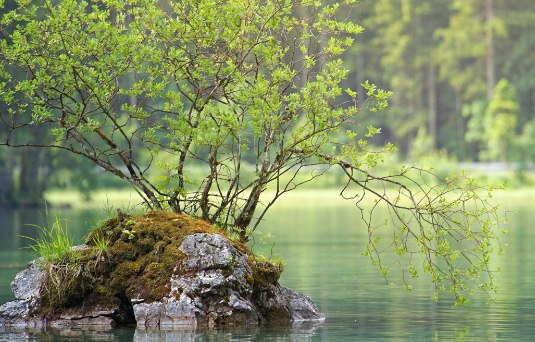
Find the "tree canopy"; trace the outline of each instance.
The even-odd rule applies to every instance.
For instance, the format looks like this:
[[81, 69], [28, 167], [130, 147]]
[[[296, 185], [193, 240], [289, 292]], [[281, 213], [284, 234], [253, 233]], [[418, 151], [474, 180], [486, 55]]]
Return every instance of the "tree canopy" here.
[[[468, 162], [490, 161], [507, 163], [511, 166], [534, 163], [528, 152], [531, 138], [523, 126], [532, 124], [534, 113], [534, 92], [533, 69], [534, 37], [535, 2], [526, 0], [509, 1], [503, 0], [379, 0], [362, 2], [362, 10], [354, 12], [354, 19], [367, 28], [366, 32], [344, 60], [351, 70], [349, 79], [344, 84], [353, 84], [355, 79], [369, 79], [394, 92], [387, 115], [389, 120], [382, 121], [373, 113], [361, 112], [362, 119], [368, 122], [380, 123], [385, 141], [391, 141], [400, 147], [400, 158], [411, 158], [411, 148], [423, 128], [433, 143], [431, 151], [447, 153], [451, 158]], [[514, 99], [518, 108], [514, 115], [516, 119], [500, 125], [508, 128], [515, 141], [502, 146], [508, 157], [507, 162], [502, 154], [490, 153], [485, 138], [475, 139], [474, 130], [496, 93], [500, 80], [507, 80], [516, 91]]]
[[[421, 271], [430, 273], [438, 294], [451, 290], [460, 304], [473, 286], [488, 292], [493, 291], [494, 271], [488, 263], [495, 244], [497, 209], [488, 201], [488, 189], [479, 187], [473, 179], [465, 176], [442, 179], [430, 171], [409, 166], [383, 176], [374, 169], [395, 146], [388, 144], [378, 148], [368, 142], [381, 130], [372, 126], [360, 126], [359, 113], [364, 109], [374, 112], [384, 109], [391, 94], [366, 81], [355, 89], [341, 87], [348, 74], [340, 56], [353, 44], [362, 27], [348, 20], [357, 1], [348, 0], [331, 4], [313, 0], [206, 0], [167, 2], [154, 0], [45, 0], [41, 2], [21, 1], [1, 17], [0, 64], [0, 114], [4, 132], [1, 144], [14, 147], [48, 147], [80, 155], [134, 186], [149, 208], [194, 214], [246, 240], [278, 197], [322, 175], [331, 168], [339, 168], [347, 180], [341, 194], [361, 207], [370, 235], [368, 253], [386, 277], [391, 265], [382, 264], [380, 254], [389, 248], [398, 254], [406, 284]], [[372, 215], [378, 205], [386, 205], [391, 215], [380, 225]], [[46, 127], [46, 138], [36, 142], [28, 138], [35, 127]], [[382, 226], [394, 228], [386, 246], [377, 239]], [[485, 272], [487, 279], [480, 281], [480, 272]]]

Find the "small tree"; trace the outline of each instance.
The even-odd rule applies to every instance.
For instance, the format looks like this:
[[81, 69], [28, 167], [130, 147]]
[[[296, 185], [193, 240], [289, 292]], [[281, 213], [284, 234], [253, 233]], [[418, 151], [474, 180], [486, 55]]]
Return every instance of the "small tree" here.
[[[153, 0], [134, 0], [60, 1], [44, 0], [40, 6], [21, 0], [17, 9], [8, 12], [1, 19], [3, 37], [0, 43], [0, 95], [9, 108], [0, 115], [10, 134], [2, 144], [17, 147], [31, 145], [15, 139], [19, 133], [36, 125], [49, 127], [50, 142], [35, 147], [53, 147], [81, 155], [131, 184], [150, 208], [171, 210], [197, 215], [237, 234], [246, 242], [266, 212], [281, 195], [317, 178], [333, 167], [340, 167], [348, 179], [341, 195], [358, 203], [369, 194], [375, 196], [374, 208], [364, 212], [370, 235], [368, 253], [386, 276], [389, 265], [382, 264], [375, 235], [377, 227], [370, 217], [380, 202], [389, 208], [394, 230], [389, 247], [405, 258], [403, 269], [415, 277], [419, 268], [431, 274], [438, 293], [444, 292], [448, 283], [458, 302], [463, 302], [471, 281], [485, 291], [493, 290], [493, 272], [489, 267], [489, 257], [495, 236], [492, 226], [496, 218], [496, 208], [490, 205], [472, 180], [466, 177], [430, 180], [431, 172], [412, 167], [384, 176], [374, 175], [373, 170], [393, 145], [376, 150], [368, 146], [368, 139], [380, 131], [374, 127], [359, 128], [358, 113], [364, 107], [372, 111], [383, 109], [390, 94], [367, 82], [362, 86], [368, 100], [357, 104], [355, 90], [343, 90], [338, 86], [346, 74], [339, 56], [354, 42], [354, 36], [363, 30], [360, 26], [345, 20], [354, 1], [331, 5], [309, 0], [204, 0], [168, 2]], [[480, 285], [478, 276], [484, 270], [489, 280]], [[260, 197], [269, 185], [272, 198]], [[203, 175], [196, 179], [191, 170], [202, 170]], [[411, 257], [416, 254], [424, 256], [421, 264]]]
[[484, 101], [477, 101], [463, 108], [463, 115], [469, 117], [466, 137], [468, 141], [476, 143], [480, 149], [479, 156], [482, 160], [510, 162], [514, 157], [515, 150], [520, 144], [514, 139], [517, 135], [516, 129], [519, 112], [519, 105], [517, 101], [515, 87], [509, 83], [506, 79], [502, 79], [497, 84], [494, 90], [493, 98], [488, 102]]
[[509, 162], [511, 159], [512, 150], [514, 146], [514, 140], [517, 135], [516, 129], [520, 106], [517, 101], [515, 87], [505, 79], [501, 79], [497, 84], [494, 91], [494, 96], [490, 101], [485, 113], [484, 120], [484, 126], [485, 130], [483, 143], [485, 148], [481, 153], [483, 159]]

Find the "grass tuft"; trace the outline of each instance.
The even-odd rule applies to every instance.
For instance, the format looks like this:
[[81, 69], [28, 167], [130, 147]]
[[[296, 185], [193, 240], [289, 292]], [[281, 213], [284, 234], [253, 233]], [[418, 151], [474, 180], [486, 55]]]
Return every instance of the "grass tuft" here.
[[109, 236], [107, 236], [99, 234], [94, 234], [91, 239], [96, 248], [99, 252], [106, 252], [110, 243], [111, 239]]
[[74, 239], [68, 232], [66, 221], [63, 225], [60, 218], [56, 216], [53, 225], [48, 228], [44, 223], [42, 226], [34, 224], [28, 225], [38, 229], [38, 236], [35, 238], [27, 236], [21, 236], [31, 241], [32, 243], [29, 247], [37, 258], [42, 257], [45, 264], [47, 264], [71, 254], [74, 241]]

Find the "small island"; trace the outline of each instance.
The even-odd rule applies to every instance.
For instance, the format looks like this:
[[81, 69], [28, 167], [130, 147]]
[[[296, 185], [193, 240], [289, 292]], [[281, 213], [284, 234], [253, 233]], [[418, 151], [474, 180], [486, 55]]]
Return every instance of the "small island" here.
[[218, 326], [240, 326], [270, 324], [287, 324], [306, 321], [323, 321], [325, 317], [308, 297], [277, 284], [283, 265], [253, 255], [247, 245], [231, 240], [226, 234], [200, 219], [181, 214], [155, 211], [133, 216], [123, 214], [108, 220], [89, 235], [85, 245], [74, 247], [69, 253], [49, 262], [39, 259], [32, 261], [28, 268], [18, 274], [12, 284], [16, 300], [0, 306], [0, 325], [22, 327], [68, 327], [92, 325], [107, 326], [134, 326], [148, 328], [172, 327], [211, 328]]

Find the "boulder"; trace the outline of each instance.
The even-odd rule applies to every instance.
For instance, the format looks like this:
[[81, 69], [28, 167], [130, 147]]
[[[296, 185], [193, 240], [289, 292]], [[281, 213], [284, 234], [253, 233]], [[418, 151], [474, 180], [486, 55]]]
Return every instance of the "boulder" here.
[[[92, 267], [104, 269], [102, 265], [112, 265], [104, 271], [90, 273], [79, 267], [77, 273], [86, 287], [74, 286], [78, 294], [66, 296], [74, 299], [68, 304], [55, 309], [50, 308], [43, 289], [47, 277], [45, 269], [38, 260], [31, 262], [28, 267], [17, 275], [11, 285], [16, 300], [0, 306], [0, 326], [35, 327], [96, 326], [136, 325], [144, 329], [177, 328], [209, 328], [217, 326], [256, 326], [268, 323], [289, 324], [300, 322], [318, 322], [324, 320], [324, 316], [307, 296], [282, 286], [278, 282], [279, 270], [276, 265], [256, 257], [221, 234], [210, 232], [197, 232], [184, 235], [174, 255], [181, 256], [173, 263], [167, 263], [168, 273], [155, 273], [167, 277], [165, 281], [154, 281], [161, 288], [157, 291], [145, 288], [148, 276], [154, 277], [154, 273], [143, 275], [155, 266], [153, 261], [147, 264], [139, 264], [142, 252], [130, 252], [127, 262], [136, 266], [135, 278], [128, 280], [122, 279], [118, 290], [111, 288], [103, 292], [102, 287], [117, 284], [118, 280], [106, 282], [102, 279], [115, 277], [119, 274], [131, 274], [125, 271], [117, 271], [123, 267], [119, 261], [112, 261], [113, 253], [107, 262], [93, 263]], [[82, 253], [91, 253], [91, 247], [76, 248]], [[142, 227], [133, 226], [131, 231], [142, 231]], [[102, 293], [108, 293], [110, 298], [103, 297]], [[156, 253], [148, 248], [145, 253]], [[124, 245], [121, 250], [124, 255]], [[160, 293], [159, 298], [154, 293]]]
[[17, 274], [11, 284], [11, 287], [15, 297], [15, 300], [0, 306], [0, 326], [8, 326], [24, 328], [41, 328], [47, 326], [55, 327], [99, 325], [102, 326], [111, 326], [114, 324], [113, 315], [113, 311], [107, 310], [101, 310], [97, 307], [89, 308], [81, 312], [74, 310], [70, 312], [65, 312], [51, 320], [43, 313], [41, 305], [41, 289], [45, 275], [45, 271], [40, 267], [41, 259], [37, 259], [32, 261], [26, 269]]
[[324, 319], [323, 315], [307, 296], [284, 287], [276, 283], [257, 286], [251, 281], [252, 271], [246, 257], [229, 243], [225, 237], [217, 234], [194, 234], [186, 237], [179, 248], [186, 256], [181, 265], [182, 271], [172, 277], [170, 292], [163, 300], [145, 304], [142, 299], [135, 299], [139, 303], [132, 305], [138, 326], [152, 327], [173, 326], [205, 326], [212, 327], [218, 325], [255, 325], [268, 322], [286, 322], [319, 321]]
[[1, 306], [0, 307], [0, 325], [5, 325], [21, 327], [34, 327], [40, 324], [40, 320], [33, 320], [35, 312], [39, 306], [40, 288], [44, 272], [38, 266], [39, 260], [35, 260], [30, 263], [26, 269], [17, 274], [11, 284], [11, 289], [16, 299]]

